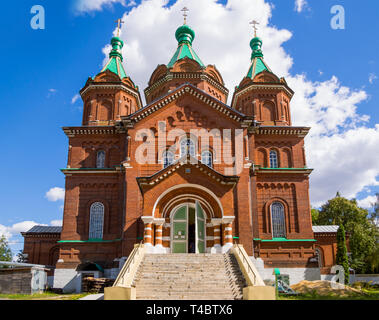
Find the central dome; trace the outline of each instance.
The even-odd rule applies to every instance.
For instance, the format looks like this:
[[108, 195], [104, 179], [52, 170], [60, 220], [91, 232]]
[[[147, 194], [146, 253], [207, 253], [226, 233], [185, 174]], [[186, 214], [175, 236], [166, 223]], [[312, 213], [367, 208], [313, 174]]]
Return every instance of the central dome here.
[[183, 25], [176, 30], [175, 36], [179, 44], [183, 42], [187, 42], [191, 44], [192, 46], [192, 43], [195, 38], [195, 33], [193, 29], [187, 25]]

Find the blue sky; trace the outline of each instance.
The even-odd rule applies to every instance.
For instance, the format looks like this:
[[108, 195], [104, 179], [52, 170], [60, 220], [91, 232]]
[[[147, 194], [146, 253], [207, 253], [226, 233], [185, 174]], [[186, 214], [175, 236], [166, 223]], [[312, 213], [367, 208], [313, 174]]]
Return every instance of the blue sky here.
[[[2, 19], [0, 19], [2, 68], [0, 99], [4, 114], [0, 120], [2, 146], [0, 196], [2, 207], [0, 213], [0, 231], [8, 235], [14, 254], [22, 248], [22, 238], [17, 234], [36, 223], [58, 224], [62, 217], [62, 195], [52, 192], [57, 198], [46, 197], [46, 193], [53, 188], [64, 188], [64, 177], [59, 169], [65, 167], [67, 162], [68, 141], [60, 127], [81, 125], [82, 115], [81, 100], [72, 101], [88, 78], [98, 73], [104, 63], [106, 47], [115, 29], [115, 20], [122, 16], [126, 23], [122, 30], [126, 43], [124, 52], [126, 71], [142, 90], [146, 87], [148, 78], [158, 63], [167, 63], [175, 50], [176, 42], [173, 35], [182, 18], [179, 7], [183, 3], [190, 8], [189, 21], [197, 33], [195, 49], [205, 63], [216, 64], [223, 73], [232, 95], [234, 79], [242, 79], [249, 66], [249, 52], [248, 41], [251, 37], [248, 17], [243, 18], [246, 28], [224, 29], [224, 25], [242, 10], [235, 0], [218, 2], [229, 7], [215, 7], [215, 0], [186, 0], [170, 1], [162, 6], [163, 0], [149, 0], [145, 3], [116, 0], [24, 1], [4, 2]], [[376, 33], [379, 28], [379, 3], [375, 1], [308, 0], [300, 12], [295, 9], [295, 0], [250, 0], [248, 6], [253, 18], [263, 21], [260, 29], [266, 61], [279, 76], [285, 75], [297, 96], [293, 104], [292, 111], [303, 125], [315, 127], [315, 132], [308, 142], [312, 149], [307, 155], [315, 172], [315, 178], [311, 182], [311, 202], [317, 205], [334, 196], [338, 190], [348, 197], [357, 197], [365, 205], [378, 192], [379, 156], [377, 149], [379, 126], [378, 104], [379, 96], [379, 39]], [[333, 30], [330, 25], [332, 5], [344, 5], [346, 16], [346, 30]], [[46, 12], [46, 29], [34, 30], [30, 27], [31, 9], [34, 4], [42, 5]], [[222, 63], [222, 55], [232, 51], [230, 47], [241, 47], [244, 59], [235, 69]], [[223, 30], [220, 41], [228, 39], [229, 43], [220, 50], [213, 49], [206, 38], [212, 30]], [[203, 17], [196, 15], [198, 5], [209, 9], [208, 17], [216, 22], [211, 26], [203, 24]], [[138, 53], [133, 45], [139, 41], [146, 66], [137, 63]], [[163, 48], [152, 44], [155, 30], [161, 30], [159, 40]], [[370, 120], [357, 121], [365, 115], [369, 116]], [[146, 22], [138, 18], [146, 12]], [[341, 163], [349, 159], [345, 171]], [[159, 20], [159, 9], [163, 12], [163, 20]], [[332, 160], [330, 150], [337, 150]], [[164, 19], [166, 14], [177, 19]], [[331, 117], [326, 120], [323, 112]], [[230, 43], [234, 37], [236, 42]]]

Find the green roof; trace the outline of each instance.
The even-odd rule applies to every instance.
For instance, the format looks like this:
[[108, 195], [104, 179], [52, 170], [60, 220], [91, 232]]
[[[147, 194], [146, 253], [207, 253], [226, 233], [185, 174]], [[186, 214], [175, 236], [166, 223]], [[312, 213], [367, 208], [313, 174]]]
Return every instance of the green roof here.
[[195, 52], [192, 47], [192, 43], [195, 38], [195, 33], [191, 27], [184, 25], [177, 29], [175, 35], [178, 42], [178, 47], [174, 55], [167, 66], [168, 68], [172, 68], [175, 63], [180, 60], [186, 58], [186, 57], [195, 61], [202, 67], [206, 67], [205, 66], [199, 57]]
[[124, 44], [121, 39], [117, 37], [113, 37], [111, 41], [112, 47], [112, 49], [109, 55], [109, 60], [102, 70], [100, 71], [102, 72], [106, 72], [104, 71], [108, 70], [116, 74], [122, 79], [126, 77], [127, 77], [123, 64], [122, 50]]
[[270, 68], [267, 66], [263, 59], [264, 58], [257, 57], [259, 58], [254, 58], [251, 63], [247, 76], [249, 78], [254, 79], [255, 77], [255, 76], [264, 71], [268, 71], [271, 72]]
[[264, 71], [272, 72], [271, 70], [265, 62], [263, 58], [263, 53], [261, 49], [262, 44], [262, 40], [260, 38], [256, 37], [251, 40], [250, 45], [250, 46], [252, 50], [251, 63], [247, 76], [249, 78], [254, 80], [255, 76]]

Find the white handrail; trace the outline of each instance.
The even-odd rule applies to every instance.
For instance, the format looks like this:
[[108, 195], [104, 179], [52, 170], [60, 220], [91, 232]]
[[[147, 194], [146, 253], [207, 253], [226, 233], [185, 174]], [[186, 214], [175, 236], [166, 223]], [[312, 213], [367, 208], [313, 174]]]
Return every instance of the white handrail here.
[[122, 268], [113, 285], [113, 287], [129, 287], [131, 286], [136, 273], [141, 262], [145, 254], [145, 247], [143, 243], [139, 244], [136, 244], [133, 250]]
[[232, 252], [235, 256], [244, 275], [247, 282], [248, 286], [265, 286], [265, 284], [260, 275], [254, 264], [243, 247], [243, 245], [237, 244], [235, 244], [232, 249]]

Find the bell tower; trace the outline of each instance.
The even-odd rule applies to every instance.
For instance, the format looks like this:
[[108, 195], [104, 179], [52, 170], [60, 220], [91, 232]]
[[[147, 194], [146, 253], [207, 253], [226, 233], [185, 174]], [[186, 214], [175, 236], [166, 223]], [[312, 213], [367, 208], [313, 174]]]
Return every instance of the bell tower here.
[[256, 36], [251, 40], [250, 45], [252, 51], [250, 67], [247, 74], [241, 82], [235, 89], [232, 101], [232, 107], [252, 118], [255, 122], [263, 125], [276, 126], [291, 126], [290, 101], [294, 93], [288, 86], [284, 78], [278, 78], [271, 70], [263, 58], [262, 45], [262, 40]]
[[123, 63], [122, 49], [124, 45], [123, 41], [118, 36], [111, 39], [112, 50], [109, 55], [109, 60], [102, 70], [94, 78], [90, 77], [87, 81], [84, 87], [80, 92], [84, 104], [83, 113], [83, 125], [94, 126], [112, 125], [123, 117], [132, 114], [142, 108], [141, 99], [139, 89], [127, 75], [124, 68]]

